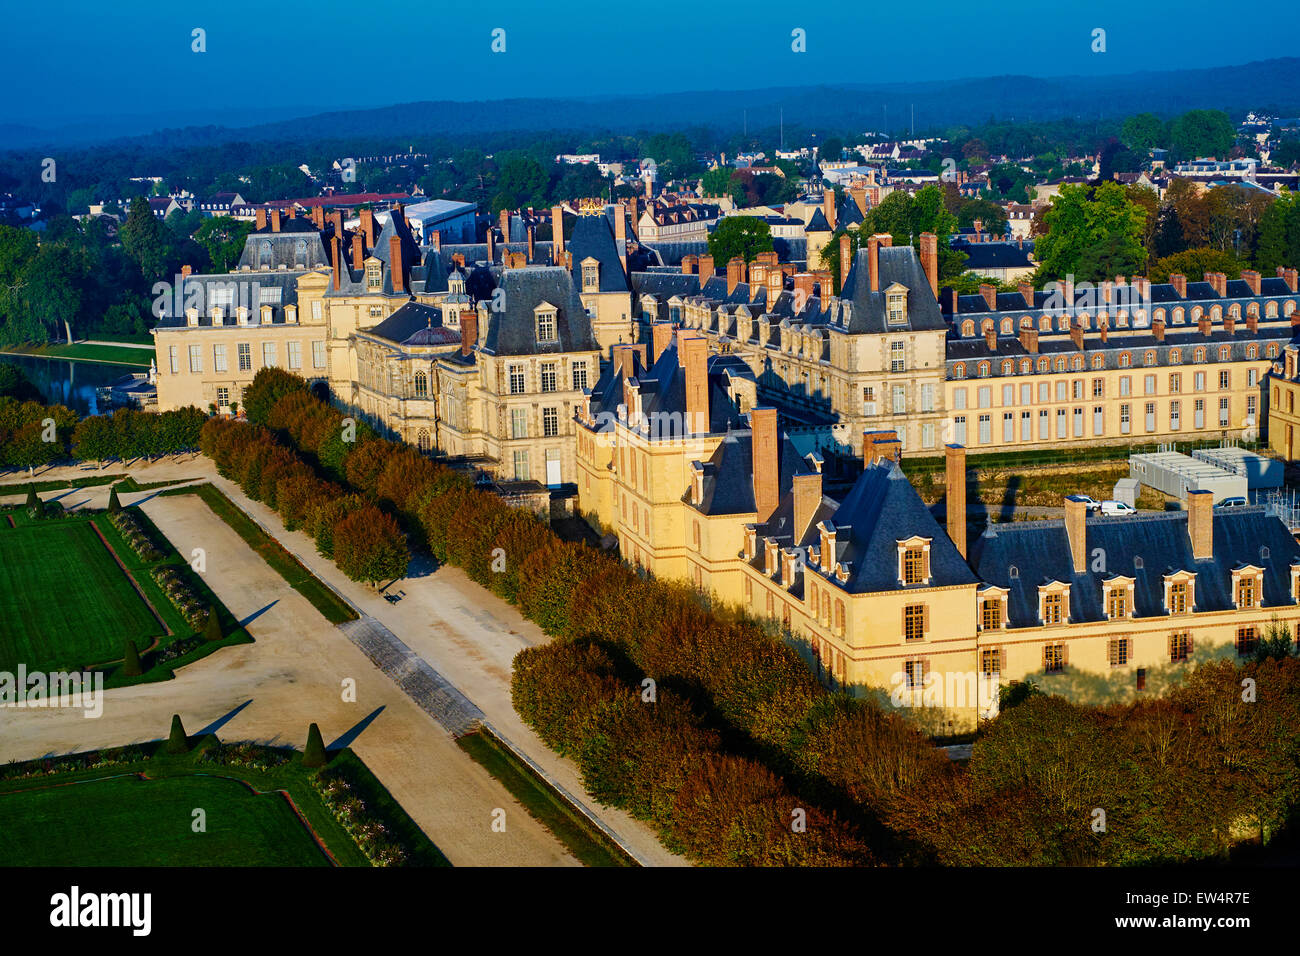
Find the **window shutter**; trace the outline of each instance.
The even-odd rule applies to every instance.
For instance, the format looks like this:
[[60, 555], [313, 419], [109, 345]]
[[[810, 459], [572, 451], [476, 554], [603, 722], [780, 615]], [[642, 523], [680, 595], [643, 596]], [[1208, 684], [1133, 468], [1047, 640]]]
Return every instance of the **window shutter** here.
[[906, 626], [907, 622], [907, 607], [905, 604], [900, 611], [901, 616], [900, 623], [900, 630], [905, 642], [908, 638]]
[[999, 659], [999, 674], [1006, 674], [1008, 669], [1007, 654], [1007, 650], [1003, 648], [998, 649]]
[[923, 607], [923, 633], [928, 636], [930, 629], [929, 606], [930, 605], [926, 604]]
[[1068, 643], [1064, 643], [1061, 645], [1062, 649], [1062, 662], [1063, 668], [1068, 667], [1069, 663], [1069, 647]]

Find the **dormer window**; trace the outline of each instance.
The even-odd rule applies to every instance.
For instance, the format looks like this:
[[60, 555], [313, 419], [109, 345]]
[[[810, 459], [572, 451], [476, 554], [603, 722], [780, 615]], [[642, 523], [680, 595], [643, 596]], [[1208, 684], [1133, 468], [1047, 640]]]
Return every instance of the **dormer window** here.
[[1259, 607], [1262, 601], [1262, 578], [1263, 568], [1247, 565], [1232, 572], [1233, 580], [1233, 591], [1235, 603], [1238, 609], [1249, 609]]
[[1007, 601], [1009, 593], [1008, 589], [986, 586], [978, 591], [978, 624], [980, 630], [992, 630], [1003, 629], [1007, 624]]
[[906, 291], [891, 291], [887, 295], [888, 319], [889, 325], [899, 325], [906, 324], [907, 318]]
[[376, 261], [371, 261], [366, 264], [366, 285], [368, 290], [379, 290], [382, 285], [382, 266], [380, 262]]
[[1131, 618], [1134, 612], [1134, 593], [1135, 579], [1117, 575], [1104, 583], [1103, 588], [1105, 593], [1104, 602], [1108, 620], [1121, 620]]
[[554, 308], [549, 306], [540, 308], [536, 312], [536, 336], [538, 343], [546, 343], [558, 341], [557, 331], [556, 312]]
[[1043, 626], [1054, 626], [1066, 623], [1069, 619], [1069, 585], [1056, 581], [1039, 587], [1039, 615]]
[[930, 576], [929, 557], [931, 539], [917, 536], [898, 543], [899, 565], [899, 581], [904, 586], [916, 586], [928, 584]]
[[1167, 612], [1171, 615], [1183, 615], [1191, 612], [1194, 606], [1194, 576], [1189, 572], [1183, 571], [1165, 577], [1165, 605]]
[[593, 258], [589, 258], [582, 261], [582, 292], [599, 292], [599, 262]]

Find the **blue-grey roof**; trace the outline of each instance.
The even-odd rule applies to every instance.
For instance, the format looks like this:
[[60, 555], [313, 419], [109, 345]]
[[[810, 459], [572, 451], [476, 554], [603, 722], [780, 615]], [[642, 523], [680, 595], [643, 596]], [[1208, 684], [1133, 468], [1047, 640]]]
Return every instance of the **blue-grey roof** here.
[[[488, 328], [483, 345], [484, 351], [498, 355], [528, 355], [597, 350], [597, 346], [587, 313], [569, 271], [563, 267], [529, 266], [503, 271], [500, 281], [504, 309], [500, 311], [489, 310]], [[556, 327], [557, 339], [553, 342], [538, 342], [535, 309], [545, 301], [556, 308]]]

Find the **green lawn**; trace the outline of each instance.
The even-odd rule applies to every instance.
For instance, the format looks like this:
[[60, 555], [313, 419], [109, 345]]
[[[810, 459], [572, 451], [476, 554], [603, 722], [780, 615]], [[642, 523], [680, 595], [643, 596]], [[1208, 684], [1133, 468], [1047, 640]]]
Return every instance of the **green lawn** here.
[[77, 344], [48, 344], [38, 345], [15, 346], [4, 350], [13, 354], [23, 354], [41, 357], [124, 365], [147, 369], [155, 354], [146, 350], [120, 346]]
[[[41, 780], [28, 782], [36, 788], [0, 795], [0, 859], [8, 865], [59, 866], [330, 866], [330, 862], [281, 793], [256, 794], [241, 781], [212, 776], [189, 776], [145, 780], [133, 775], [52, 786]], [[204, 811], [206, 832], [193, 832], [195, 808]]]
[[68, 518], [10, 526], [8, 521], [0, 518], [0, 670], [15, 671], [19, 662], [31, 670], [63, 670], [121, 658], [126, 639], [134, 639], [141, 650], [165, 632], [87, 520]]

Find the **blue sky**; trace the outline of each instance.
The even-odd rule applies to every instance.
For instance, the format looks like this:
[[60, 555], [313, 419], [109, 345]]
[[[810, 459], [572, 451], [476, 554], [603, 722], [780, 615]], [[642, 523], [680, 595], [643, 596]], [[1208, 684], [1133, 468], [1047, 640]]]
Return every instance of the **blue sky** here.
[[[1288, 31], [1262, 27], [1226, 30], [1222, 4], [1199, 0], [1168, 6], [1127, 0], [986, 0], [980, 3], [744, 2], [641, 0], [635, 4], [495, 0], [477, 3], [397, 0], [293, 0], [166, 2], [151, 0], [46, 0], [7, 5], [0, 55], [31, 78], [0, 105], [0, 121], [50, 127], [108, 117], [141, 116], [234, 124], [311, 111], [435, 99], [475, 100], [508, 97], [750, 88], [835, 82], [901, 82], [1014, 73], [1047, 76], [1226, 65], [1293, 54]], [[206, 30], [207, 53], [191, 52], [191, 29]], [[494, 54], [490, 48], [493, 28], [506, 30], [506, 53]], [[806, 30], [807, 53], [791, 52], [791, 30]], [[1106, 53], [1091, 52], [1093, 29], [1106, 29]]]

